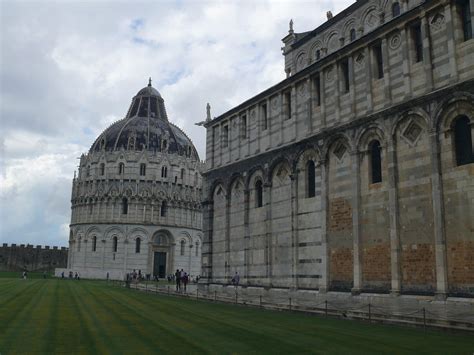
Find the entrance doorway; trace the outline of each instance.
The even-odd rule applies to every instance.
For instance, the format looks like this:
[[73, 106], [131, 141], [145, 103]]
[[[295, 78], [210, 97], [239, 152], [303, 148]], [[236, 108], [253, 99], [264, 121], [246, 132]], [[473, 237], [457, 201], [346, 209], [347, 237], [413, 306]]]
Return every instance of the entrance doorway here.
[[154, 252], [154, 258], [153, 275], [157, 276], [160, 278], [165, 278], [166, 276], [166, 252]]

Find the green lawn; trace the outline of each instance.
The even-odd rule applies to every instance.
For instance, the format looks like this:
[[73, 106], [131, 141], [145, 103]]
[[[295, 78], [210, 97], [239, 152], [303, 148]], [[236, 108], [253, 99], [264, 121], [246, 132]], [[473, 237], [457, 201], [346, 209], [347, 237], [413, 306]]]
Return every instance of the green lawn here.
[[49, 279], [34, 279], [0, 278], [0, 354], [35, 353], [239, 353], [347, 353], [421, 353], [472, 354], [474, 350], [474, 334], [456, 334], [390, 326], [370, 325], [362, 322], [327, 319], [308, 315], [269, 311], [245, 307], [155, 295], [112, 286], [104, 282]]

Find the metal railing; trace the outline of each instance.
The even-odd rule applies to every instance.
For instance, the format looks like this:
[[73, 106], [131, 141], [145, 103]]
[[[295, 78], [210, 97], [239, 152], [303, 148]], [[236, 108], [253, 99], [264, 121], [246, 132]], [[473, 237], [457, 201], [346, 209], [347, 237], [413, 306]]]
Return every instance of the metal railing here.
[[[156, 282], [141, 282], [132, 281], [128, 283], [120, 281], [108, 281], [112, 286], [127, 287], [134, 290], [177, 297], [225, 303], [229, 303], [266, 309], [280, 310], [310, 313], [330, 317], [364, 320], [369, 322], [399, 324], [413, 326], [420, 326], [424, 328], [445, 328], [472, 331], [474, 332], [474, 323], [465, 317], [465, 312], [447, 315], [443, 316], [424, 307], [408, 312], [396, 311], [369, 302], [355, 306], [342, 305], [327, 299], [318, 303], [313, 300], [271, 295], [273, 296], [251, 295], [241, 292], [236, 287], [233, 295], [229, 295], [228, 292], [208, 291], [199, 290], [196, 284], [190, 284], [192, 288], [196, 287], [196, 289], [187, 291], [181, 290], [177, 291], [174, 284], [160, 284]], [[474, 319], [474, 306], [472, 316]]]

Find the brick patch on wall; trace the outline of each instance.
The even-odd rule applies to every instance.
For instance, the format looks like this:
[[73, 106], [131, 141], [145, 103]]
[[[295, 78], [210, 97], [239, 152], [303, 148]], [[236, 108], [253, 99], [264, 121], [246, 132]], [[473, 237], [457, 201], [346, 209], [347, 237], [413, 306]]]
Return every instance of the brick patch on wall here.
[[330, 201], [329, 226], [329, 230], [334, 232], [339, 231], [352, 230], [352, 210], [351, 205], [349, 201], [343, 198], [335, 198]]
[[404, 286], [417, 285], [429, 285], [434, 286], [436, 281], [435, 268], [436, 267], [435, 258], [434, 245], [430, 244], [403, 244], [401, 254], [402, 282]]
[[448, 242], [447, 247], [448, 278], [449, 284], [455, 287], [470, 284], [474, 284], [474, 241], [457, 241], [459, 242], [452, 243]]
[[347, 282], [352, 282], [353, 278], [353, 250], [349, 248], [344, 248], [339, 248], [331, 249], [330, 254], [330, 271], [331, 283], [340, 281]]
[[382, 244], [378, 244], [367, 247], [362, 248], [362, 277], [363, 281], [391, 281], [391, 273], [390, 246], [387, 242]]

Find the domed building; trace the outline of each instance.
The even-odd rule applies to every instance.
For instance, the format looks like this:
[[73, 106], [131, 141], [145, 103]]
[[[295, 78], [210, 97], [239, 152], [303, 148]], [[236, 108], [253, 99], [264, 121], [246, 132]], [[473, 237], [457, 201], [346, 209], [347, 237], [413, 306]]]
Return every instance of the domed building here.
[[109, 127], [96, 139], [88, 153], [81, 156], [78, 176], [74, 176], [71, 199], [72, 207], [68, 262], [68, 271], [78, 272], [84, 278], [104, 278], [123, 279], [127, 273], [140, 270], [142, 274], [162, 278], [178, 269], [183, 269], [194, 277], [200, 274], [202, 237], [201, 190], [201, 170], [203, 165], [192, 142], [181, 129], [169, 122], [163, 99], [158, 91], [152, 87], [150, 78], [148, 86], [139, 91], [133, 99], [125, 118], [116, 122]]

